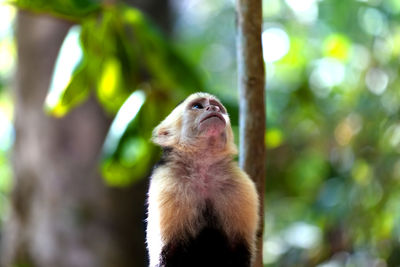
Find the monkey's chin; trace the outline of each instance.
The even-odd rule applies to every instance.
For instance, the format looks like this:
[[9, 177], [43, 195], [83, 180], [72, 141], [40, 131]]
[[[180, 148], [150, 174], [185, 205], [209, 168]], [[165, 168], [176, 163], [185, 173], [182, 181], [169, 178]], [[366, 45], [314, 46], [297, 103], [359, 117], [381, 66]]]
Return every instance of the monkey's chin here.
[[203, 136], [218, 136], [225, 132], [225, 126], [226, 128], [225, 122], [220, 119], [216, 117], [213, 117], [209, 118], [200, 123], [199, 128]]

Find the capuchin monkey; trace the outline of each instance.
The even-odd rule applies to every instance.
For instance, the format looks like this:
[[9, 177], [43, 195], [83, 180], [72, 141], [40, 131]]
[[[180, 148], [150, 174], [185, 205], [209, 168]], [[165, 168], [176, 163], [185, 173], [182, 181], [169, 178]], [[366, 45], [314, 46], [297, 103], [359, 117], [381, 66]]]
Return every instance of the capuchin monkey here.
[[163, 148], [163, 155], [161, 161], [154, 169], [151, 177], [148, 195], [148, 213], [146, 238], [151, 267], [250, 267], [255, 253], [255, 238], [258, 222], [258, 198], [254, 184], [247, 175], [238, 166], [233, 157], [237, 152], [228, 114], [225, 108], [217, 98], [207, 93], [196, 93], [191, 95], [174, 109], [153, 131], [152, 141]]

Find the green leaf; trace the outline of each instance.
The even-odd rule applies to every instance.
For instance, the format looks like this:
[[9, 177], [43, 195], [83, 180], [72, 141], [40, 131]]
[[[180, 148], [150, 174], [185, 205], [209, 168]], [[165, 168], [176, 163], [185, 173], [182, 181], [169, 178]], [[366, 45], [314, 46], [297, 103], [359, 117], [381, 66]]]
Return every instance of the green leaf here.
[[111, 186], [126, 186], [133, 183], [138, 180], [147, 176], [150, 169], [157, 159], [159, 150], [155, 145], [150, 142], [151, 134], [154, 126], [168, 114], [172, 108], [172, 101], [161, 91], [153, 91], [148, 93], [145, 101], [140, 110], [134, 118], [129, 124], [119, 141], [115, 151], [105, 151], [103, 148], [102, 173], [106, 183]]
[[49, 13], [55, 16], [64, 17], [68, 19], [80, 21], [85, 17], [91, 14], [100, 10], [102, 1], [98, 0], [50, 0], [52, 1], [44, 0], [11, 0], [11, 3], [22, 9], [26, 9], [31, 11], [43, 13]]
[[120, 156], [117, 161], [115, 158], [108, 158], [102, 165], [102, 171], [103, 177], [106, 183], [111, 186], [126, 186], [134, 182], [148, 174], [148, 170], [153, 163], [154, 147], [151, 146], [147, 140], [141, 137], [133, 137], [128, 139], [121, 152]]
[[95, 94], [105, 110], [112, 114], [116, 114], [131, 93], [140, 90], [146, 93], [146, 100], [117, 143], [115, 151], [103, 151], [101, 170], [106, 183], [113, 186], [125, 186], [145, 176], [157, 158], [158, 150], [150, 141], [152, 130], [172, 109], [177, 99], [183, 99], [188, 93], [204, 89], [203, 83], [194, 66], [190, 65], [169, 43], [157, 29], [137, 10], [124, 5], [104, 7], [101, 13], [88, 16], [83, 20], [81, 26], [80, 39], [83, 55], [81, 63], [72, 76], [70, 82], [64, 91], [52, 113], [57, 116], [61, 116], [65, 114], [88, 97], [91, 90], [95, 90]]
[[166, 88], [181, 89], [191, 92], [206, 89], [195, 67], [190, 65], [172, 46], [163, 36], [152, 23], [137, 10], [130, 8], [122, 8], [121, 14], [124, 19], [124, 23], [128, 26], [128, 31], [123, 39], [125, 47], [129, 47], [134, 46], [137, 50], [136, 58], [142, 62], [152, 78], [153, 82]]
[[157, 29], [137, 10], [124, 5], [110, 6], [102, 10], [101, 14], [94, 14], [85, 18], [82, 22], [80, 34], [80, 40], [83, 53], [82, 63], [78, 72], [72, 76], [70, 84], [66, 89], [57, 106], [57, 110], [52, 111], [53, 115], [61, 116], [65, 114], [87, 96], [90, 90], [95, 89], [97, 97], [104, 108], [111, 114], [116, 114], [119, 109], [130, 94], [136, 90], [146, 88], [150, 90], [159, 89], [170, 92], [171, 96], [186, 95], [191, 92], [205, 89], [202, 81], [195, 68], [186, 62], [184, 58], [177, 53]]
[[46, 111], [49, 113], [59, 117], [64, 115], [72, 108], [84, 100], [89, 90], [89, 85], [85, 69], [87, 66], [87, 61], [82, 60], [82, 50], [79, 39], [81, 27], [76, 25], [76, 26], [71, 27], [60, 49], [54, 69], [52, 79], [50, 85], [49, 92], [46, 98], [45, 107]]
[[103, 64], [102, 74], [101, 75], [97, 85], [97, 94], [98, 98], [105, 109], [110, 112], [116, 112], [122, 105], [126, 99], [129, 95], [128, 90], [124, 90], [125, 85], [123, 80], [121, 62], [114, 58], [108, 58]]
[[50, 114], [57, 117], [61, 117], [68, 113], [72, 109], [81, 103], [88, 98], [90, 90], [90, 83], [88, 80], [87, 74], [85, 68], [86, 64], [81, 64], [74, 73], [70, 82], [65, 89], [57, 102], [55, 106], [51, 107], [46, 106], [46, 111]]

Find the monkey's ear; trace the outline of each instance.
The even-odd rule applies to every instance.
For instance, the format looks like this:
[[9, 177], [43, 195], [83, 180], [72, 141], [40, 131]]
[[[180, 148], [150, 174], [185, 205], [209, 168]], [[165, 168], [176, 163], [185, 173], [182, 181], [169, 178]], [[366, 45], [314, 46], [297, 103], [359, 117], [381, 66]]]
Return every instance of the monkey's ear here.
[[152, 141], [156, 144], [162, 147], [166, 147], [174, 145], [175, 141], [175, 139], [172, 133], [167, 129], [163, 127], [156, 127], [153, 132], [152, 137]]
[[167, 147], [176, 146], [179, 141], [179, 135], [181, 127], [181, 116], [174, 110], [176, 112], [173, 112], [166, 118], [153, 130], [152, 137], [152, 141], [156, 144], [162, 147]]

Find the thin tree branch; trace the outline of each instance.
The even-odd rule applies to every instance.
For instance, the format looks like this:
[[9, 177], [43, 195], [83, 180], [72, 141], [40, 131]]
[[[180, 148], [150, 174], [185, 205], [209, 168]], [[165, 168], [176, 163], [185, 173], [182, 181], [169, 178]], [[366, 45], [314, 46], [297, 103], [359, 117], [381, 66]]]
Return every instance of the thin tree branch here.
[[237, 50], [238, 68], [240, 107], [240, 148], [239, 163], [242, 169], [246, 171], [256, 184], [260, 202], [260, 216], [259, 229], [257, 235], [257, 252], [254, 267], [263, 267], [262, 252], [263, 248], [264, 210], [264, 206], [263, 201], [264, 197], [265, 177], [265, 163], [266, 155], [264, 139], [266, 123], [265, 104], [265, 91], [264, 64], [262, 56], [261, 36], [262, 20], [262, 4], [261, 0], [237, 0]]

